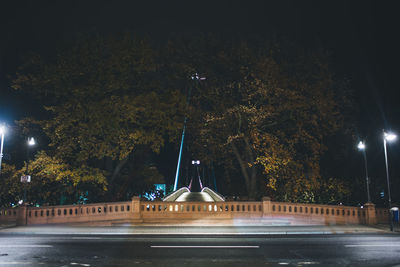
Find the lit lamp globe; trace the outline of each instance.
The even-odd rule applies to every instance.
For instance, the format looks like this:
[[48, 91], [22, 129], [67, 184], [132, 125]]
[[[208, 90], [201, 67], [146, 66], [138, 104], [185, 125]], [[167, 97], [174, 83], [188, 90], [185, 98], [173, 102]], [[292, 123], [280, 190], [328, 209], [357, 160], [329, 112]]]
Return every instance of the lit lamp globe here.
[[396, 135], [392, 133], [384, 133], [384, 137], [386, 141], [390, 142], [395, 140], [397, 139], [397, 135]]
[[28, 139], [28, 145], [31, 146], [35, 145], [36, 143], [34, 138], [32, 137]]
[[365, 145], [361, 140], [358, 144], [358, 146], [357, 146], [359, 150], [365, 150], [366, 146]]

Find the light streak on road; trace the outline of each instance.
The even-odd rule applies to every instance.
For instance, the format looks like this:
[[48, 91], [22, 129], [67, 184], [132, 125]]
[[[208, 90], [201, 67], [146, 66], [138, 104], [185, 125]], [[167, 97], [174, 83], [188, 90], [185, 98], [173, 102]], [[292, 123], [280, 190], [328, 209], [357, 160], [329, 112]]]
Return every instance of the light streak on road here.
[[258, 246], [201, 246], [191, 245], [193, 246], [187, 245], [172, 245], [170, 246], [151, 246], [151, 248], [215, 248], [220, 249], [233, 248], [237, 248], [242, 249], [240, 248], [253, 249], [257, 249], [260, 247]]

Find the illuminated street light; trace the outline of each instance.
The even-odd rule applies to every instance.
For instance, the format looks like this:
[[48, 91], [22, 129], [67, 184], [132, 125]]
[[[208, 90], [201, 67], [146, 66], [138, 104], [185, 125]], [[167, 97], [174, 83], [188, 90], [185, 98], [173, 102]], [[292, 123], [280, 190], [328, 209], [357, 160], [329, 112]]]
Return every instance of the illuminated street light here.
[[369, 182], [368, 171], [367, 162], [366, 151], [366, 146], [364, 142], [360, 141], [357, 147], [358, 147], [359, 150], [363, 152], [365, 167], [366, 178], [367, 194], [367, 202], [370, 203], [371, 201], [370, 197]]
[[396, 140], [397, 137], [398, 136], [392, 133], [385, 133], [384, 131], [384, 138], [388, 141], [390, 142]]
[[358, 147], [359, 150], [364, 151], [366, 147], [364, 143], [361, 141], [360, 141], [357, 147]]
[[391, 133], [386, 133], [384, 130], [383, 132], [384, 148], [385, 160], [386, 172], [388, 191], [388, 200], [390, 219], [390, 230], [393, 231], [393, 216], [392, 212], [391, 201], [390, 184], [388, 167], [387, 152], [387, 142], [390, 142], [396, 140], [397, 136], [395, 134]]
[[199, 183], [200, 185], [200, 189], [203, 189], [203, 185], [200, 177], [199, 167], [200, 163], [200, 160], [192, 160], [192, 165], [195, 165], [196, 167], [197, 174]]
[[31, 182], [31, 178], [28, 171], [29, 171], [29, 155], [30, 147], [34, 146], [36, 143], [34, 138], [33, 137], [29, 137], [27, 143], [27, 156], [26, 169], [25, 176], [24, 174], [21, 178], [21, 181], [24, 185], [24, 195], [23, 202], [25, 206], [26, 200], [27, 183]]
[[0, 133], [1, 137], [0, 150], [0, 174], [1, 172], [1, 168], [3, 155], [3, 151], [4, 137], [6, 130], [6, 128], [4, 124], [2, 125], [0, 125]]
[[32, 136], [31, 138], [28, 138], [28, 145], [31, 146], [35, 145], [36, 143], [35, 144], [35, 140]]

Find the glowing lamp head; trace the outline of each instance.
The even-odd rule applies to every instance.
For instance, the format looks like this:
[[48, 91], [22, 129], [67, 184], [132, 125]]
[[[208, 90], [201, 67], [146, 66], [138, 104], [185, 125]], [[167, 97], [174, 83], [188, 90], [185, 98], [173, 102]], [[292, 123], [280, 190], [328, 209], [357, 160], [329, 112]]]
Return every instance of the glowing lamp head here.
[[5, 125], [0, 125], [0, 135], [1, 135], [5, 134], [6, 130], [6, 129]]
[[360, 141], [357, 146], [359, 150], [365, 150], [366, 146], [365, 145], [362, 141]]
[[195, 165], [199, 165], [200, 163], [200, 161], [198, 160], [192, 160], [192, 164]]
[[36, 143], [34, 138], [32, 137], [30, 138], [28, 138], [28, 145], [31, 146], [35, 145]]
[[384, 137], [386, 141], [390, 142], [395, 140], [397, 139], [397, 135], [396, 135], [392, 133], [384, 133]]

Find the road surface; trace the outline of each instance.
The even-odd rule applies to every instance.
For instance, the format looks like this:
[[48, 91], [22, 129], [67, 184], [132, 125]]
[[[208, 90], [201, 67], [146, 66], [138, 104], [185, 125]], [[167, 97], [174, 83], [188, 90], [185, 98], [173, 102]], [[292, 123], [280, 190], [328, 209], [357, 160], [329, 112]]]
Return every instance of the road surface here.
[[[307, 231], [302, 234], [268, 234], [262, 231], [239, 231], [235, 232], [231, 229], [218, 231], [218, 227], [214, 227], [212, 231], [188, 231], [171, 233], [162, 228], [152, 227], [150, 231], [144, 232], [139, 229], [131, 234], [122, 233], [116, 234], [109, 228], [100, 228], [85, 232], [79, 227], [75, 233], [72, 231], [56, 232], [35, 231], [34, 227], [19, 232], [17, 228], [5, 231], [0, 231], [0, 266], [164, 266], [252, 266], [395, 266], [400, 264], [400, 237], [398, 233], [391, 234], [386, 232], [351, 234], [319, 234]], [[47, 229], [63, 229], [55, 227], [47, 226]]]

